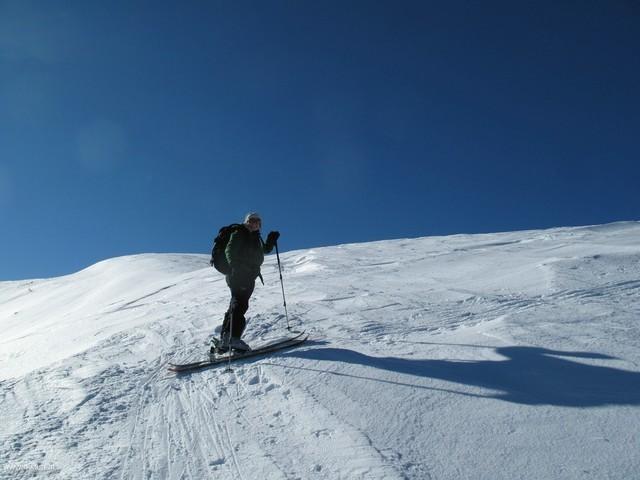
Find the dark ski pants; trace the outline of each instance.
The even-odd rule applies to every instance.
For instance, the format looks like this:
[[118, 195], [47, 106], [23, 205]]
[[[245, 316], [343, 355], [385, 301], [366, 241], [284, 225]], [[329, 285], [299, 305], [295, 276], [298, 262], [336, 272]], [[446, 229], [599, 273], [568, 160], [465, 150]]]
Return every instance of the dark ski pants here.
[[221, 334], [230, 332], [233, 338], [240, 338], [245, 330], [246, 324], [245, 314], [249, 306], [249, 300], [255, 288], [255, 280], [247, 284], [237, 285], [233, 284], [227, 276], [227, 283], [231, 292], [231, 298], [229, 308], [225, 314]]

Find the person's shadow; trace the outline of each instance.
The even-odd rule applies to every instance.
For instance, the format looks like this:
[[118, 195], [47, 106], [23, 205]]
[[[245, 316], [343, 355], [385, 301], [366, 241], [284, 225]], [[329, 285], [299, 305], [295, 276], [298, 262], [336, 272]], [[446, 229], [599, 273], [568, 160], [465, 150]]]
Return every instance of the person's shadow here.
[[507, 359], [501, 360], [456, 361], [369, 356], [352, 350], [335, 348], [318, 348], [288, 352], [282, 356], [365, 365], [403, 374], [436, 379], [484, 388], [494, 393], [469, 393], [473, 395], [499, 399], [520, 404], [537, 405], [541, 404], [574, 407], [595, 407], [607, 405], [640, 405], [640, 373], [606, 366], [599, 366], [573, 361], [568, 358], [609, 360], [616, 359], [603, 354], [583, 352], [557, 351], [527, 346], [495, 347], [495, 351]]

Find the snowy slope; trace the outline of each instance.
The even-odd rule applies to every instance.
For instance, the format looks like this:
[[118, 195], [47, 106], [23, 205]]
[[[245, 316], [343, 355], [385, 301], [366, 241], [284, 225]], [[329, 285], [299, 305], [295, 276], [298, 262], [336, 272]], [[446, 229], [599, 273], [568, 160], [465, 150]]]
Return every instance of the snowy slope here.
[[[232, 375], [216, 368], [178, 377], [165, 369], [168, 361], [196, 360], [205, 354], [207, 341], [225, 312], [228, 294], [223, 278], [209, 267], [207, 255], [139, 255], [108, 260], [72, 275], [52, 279], [0, 283], [0, 478], [237, 479], [640, 479], [640, 222], [589, 227], [387, 241], [290, 252], [281, 256], [289, 309], [293, 324], [311, 331], [311, 341], [301, 348], [236, 365]], [[267, 286], [258, 285], [251, 305], [246, 339], [250, 343], [287, 334], [275, 258], [269, 256], [263, 270]]]

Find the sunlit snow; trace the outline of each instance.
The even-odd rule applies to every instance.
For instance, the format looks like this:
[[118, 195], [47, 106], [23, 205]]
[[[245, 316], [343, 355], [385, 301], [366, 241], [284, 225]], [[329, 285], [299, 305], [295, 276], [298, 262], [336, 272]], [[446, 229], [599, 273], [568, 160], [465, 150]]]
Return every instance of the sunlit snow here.
[[[49, 279], [0, 283], [0, 478], [243, 479], [631, 479], [640, 476], [640, 221], [599, 226], [478, 235], [421, 238], [336, 246], [280, 254], [291, 326], [310, 331], [310, 341], [298, 348], [234, 364], [233, 374], [216, 367], [181, 376], [168, 372], [166, 363], [198, 360], [207, 356], [207, 344], [227, 308], [228, 290], [222, 276], [208, 266], [208, 255], [148, 254], [109, 259], [72, 275]], [[263, 269], [266, 286], [258, 284], [251, 303], [245, 340], [252, 344], [287, 335], [276, 256], [268, 256]]]

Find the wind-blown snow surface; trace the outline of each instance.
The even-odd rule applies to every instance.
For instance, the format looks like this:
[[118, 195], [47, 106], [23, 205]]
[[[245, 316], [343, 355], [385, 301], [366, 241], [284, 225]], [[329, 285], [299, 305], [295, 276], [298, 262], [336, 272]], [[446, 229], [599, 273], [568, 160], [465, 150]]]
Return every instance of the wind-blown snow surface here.
[[[207, 255], [139, 255], [108, 260], [72, 275], [53, 279], [0, 283], [0, 474], [3, 478], [228, 479], [627, 479], [640, 477], [640, 222], [629, 222], [591, 227], [376, 242], [292, 252], [281, 256], [291, 322], [311, 332], [311, 340], [300, 348], [238, 364], [231, 375], [218, 368], [180, 376], [167, 372], [167, 362], [205, 357], [207, 339], [219, 323], [226, 308], [228, 292], [222, 277], [209, 267]], [[256, 286], [245, 337], [250, 343], [287, 334], [276, 262], [271, 256], [262, 268], [267, 286]]]

